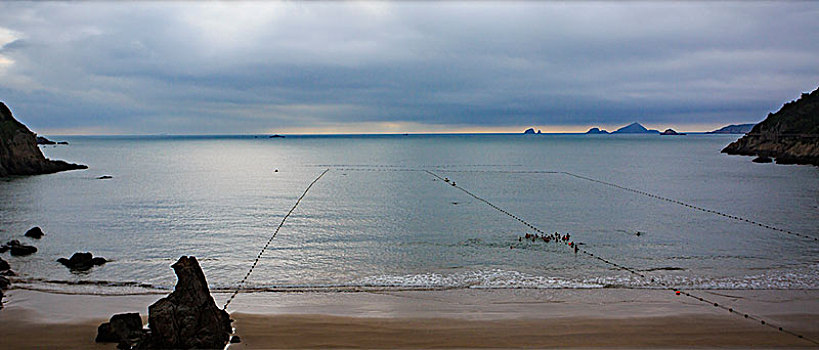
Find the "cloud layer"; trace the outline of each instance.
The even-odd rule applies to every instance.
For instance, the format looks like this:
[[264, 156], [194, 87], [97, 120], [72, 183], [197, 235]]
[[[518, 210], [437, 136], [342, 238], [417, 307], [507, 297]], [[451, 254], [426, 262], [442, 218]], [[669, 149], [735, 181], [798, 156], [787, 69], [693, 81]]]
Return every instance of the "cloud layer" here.
[[819, 86], [819, 39], [819, 3], [809, 2], [669, 2], [601, 3], [385, 2], [303, 3], [299, 2], [43, 3], [10, 2], [0, 4], [0, 95], [21, 119], [41, 133], [147, 133], [382, 132], [472, 130], [508, 130], [531, 125], [549, 129], [581, 129], [593, 125], [612, 126], [638, 121], [650, 126], [690, 129], [759, 120], [786, 101]]

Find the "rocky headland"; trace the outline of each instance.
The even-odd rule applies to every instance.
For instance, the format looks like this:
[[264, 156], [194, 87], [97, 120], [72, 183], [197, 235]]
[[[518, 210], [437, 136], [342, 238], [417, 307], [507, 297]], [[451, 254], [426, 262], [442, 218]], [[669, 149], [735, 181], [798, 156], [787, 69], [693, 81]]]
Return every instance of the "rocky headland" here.
[[777, 164], [811, 164], [819, 167], [819, 88], [810, 93], [803, 93], [799, 99], [786, 103], [779, 111], [769, 114], [766, 119], [752, 128], [750, 132], [738, 140], [730, 144], [722, 150], [723, 153], [738, 155], [757, 156], [761, 158], [774, 158]]
[[69, 170], [86, 169], [87, 166], [60, 161], [50, 160], [45, 157], [37, 145], [36, 135], [25, 126], [14, 118], [10, 110], [4, 103], [0, 102], [0, 177], [12, 175], [31, 175], [52, 173]]
[[717, 130], [706, 132], [706, 134], [745, 134], [751, 131], [755, 124], [733, 124], [721, 128]]

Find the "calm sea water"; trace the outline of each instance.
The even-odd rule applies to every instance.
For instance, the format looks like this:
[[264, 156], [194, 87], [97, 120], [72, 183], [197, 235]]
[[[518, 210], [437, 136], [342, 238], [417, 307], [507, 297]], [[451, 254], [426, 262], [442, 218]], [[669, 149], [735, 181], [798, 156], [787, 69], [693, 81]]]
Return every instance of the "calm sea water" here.
[[[16, 286], [69, 292], [116, 294], [171, 289], [176, 280], [169, 266], [181, 255], [197, 255], [213, 288], [233, 288], [250, 267], [257, 254], [306, 186], [325, 169], [331, 169], [311, 190], [271, 244], [245, 287], [262, 289], [366, 287], [413, 288], [655, 288], [649, 277], [687, 288], [774, 289], [819, 289], [819, 243], [563, 174], [520, 172], [531, 171], [564, 171], [606, 181], [813, 236], [819, 235], [819, 167], [753, 164], [750, 158], [719, 154], [720, 148], [737, 138], [731, 135], [645, 136], [524, 135], [411, 135], [407, 136], [294, 137], [57, 137], [71, 145], [42, 147], [48, 157], [86, 164], [89, 170], [0, 180], [0, 239], [18, 239], [36, 245], [40, 252], [27, 257], [3, 256], [19, 274]], [[518, 242], [518, 238], [533, 230], [424, 172], [424, 168], [449, 178], [464, 188], [548, 232], [571, 233], [573, 241], [597, 255], [646, 273], [644, 280], [556, 244]], [[83, 273], [72, 273], [54, 260], [85, 250], [114, 261]], [[47, 236], [36, 241], [22, 236], [32, 226], [42, 226]], [[112, 175], [114, 179], [98, 180], [100, 175]]]

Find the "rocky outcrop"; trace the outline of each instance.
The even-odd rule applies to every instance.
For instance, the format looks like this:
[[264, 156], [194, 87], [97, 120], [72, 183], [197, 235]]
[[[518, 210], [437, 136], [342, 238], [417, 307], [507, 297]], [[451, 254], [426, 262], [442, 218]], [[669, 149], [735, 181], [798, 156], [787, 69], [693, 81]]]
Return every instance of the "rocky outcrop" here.
[[733, 124], [721, 128], [717, 130], [706, 132], [706, 134], [745, 134], [751, 131], [755, 124], [743, 124], [733, 125]]
[[0, 254], [10, 250], [10, 254], [16, 256], [24, 256], [32, 254], [37, 252], [37, 248], [33, 246], [26, 245], [21, 243], [17, 240], [12, 240], [0, 247]]
[[588, 134], [609, 134], [609, 132], [604, 129], [600, 129], [596, 127], [590, 129], [585, 133]]
[[108, 322], [101, 324], [98, 328], [97, 335], [94, 342], [114, 342], [119, 344], [118, 347], [121, 348], [130, 349], [132, 345], [144, 337], [148, 333], [143, 330], [142, 320], [138, 313], [124, 313], [113, 315]]
[[91, 267], [105, 264], [107, 261], [106, 259], [99, 257], [93, 257], [91, 253], [87, 252], [83, 253], [77, 252], [72, 255], [69, 259], [59, 258], [57, 261], [72, 270], [78, 270], [82, 271], [89, 270]]
[[662, 135], [687, 135], [684, 133], [679, 133], [672, 129], [668, 129], [659, 134]]
[[86, 169], [88, 166], [46, 159], [37, 146], [36, 135], [25, 126], [14, 118], [10, 110], [4, 103], [0, 102], [0, 177], [12, 175], [29, 175], [53, 173], [61, 171], [80, 169]]
[[1, 258], [0, 259], [0, 272], [5, 271], [10, 269], [10, 265], [6, 261]]
[[636, 122], [634, 122], [615, 131], [611, 134], [657, 134], [661, 133], [658, 130], [648, 129]]
[[810, 93], [803, 93], [799, 99], [786, 103], [777, 113], [770, 113], [765, 120], [754, 126], [748, 134], [724, 148], [721, 152], [729, 154], [766, 157], [773, 158], [777, 164], [810, 164], [819, 166], [819, 88]]
[[223, 348], [228, 342], [232, 332], [231, 321], [227, 312], [218, 308], [210, 294], [205, 276], [195, 257], [189, 257], [183, 256], [172, 266], [178, 279], [175, 289], [168, 297], [161, 299], [149, 307], [149, 324], [151, 336], [151, 347], [158, 348]]
[[41, 228], [35, 226], [27, 231], [24, 235], [27, 237], [37, 239], [43, 238], [44, 234]]
[[230, 318], [226, 311], [219, 309], [212, 298], [203, 272], [195, 257], [184, 256], [171, 266], [177, 275], [177, 283], [172, 293], [149, 306], [148, 310], [149, 330], [142, 331], [142, 324], [138, 314], [126, 314], [114, 315], [110, 322], [101, 324], [98, 329], [97, 342], [118, 342], [120, 348], [148, 349], [223, 349], [231, 339], [232, 327]]

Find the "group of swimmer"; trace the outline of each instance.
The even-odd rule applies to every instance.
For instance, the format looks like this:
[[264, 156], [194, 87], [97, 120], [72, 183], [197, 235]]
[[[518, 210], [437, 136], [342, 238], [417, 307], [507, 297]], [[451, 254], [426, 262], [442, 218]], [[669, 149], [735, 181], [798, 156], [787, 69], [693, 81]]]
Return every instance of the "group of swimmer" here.
[[[541, 236], [537, 234], [533, 234], [527, 233], [522, 237], [518, 237], [518, 241], [521, 242], [525, 239], [534, 242], [538, 240], [542, 240], [544, 242], [553, 242], [558, 243], [563, 242], [567, 242], [568, 245], [574, 249], [575, 253], [579, 251], [578, 245], [570, 241], [571, 237], [569, 233], [562, 235], [557, 232], [553, 233], [555, 234]], [[514, 248], [510, 245], [510, 249]]]

